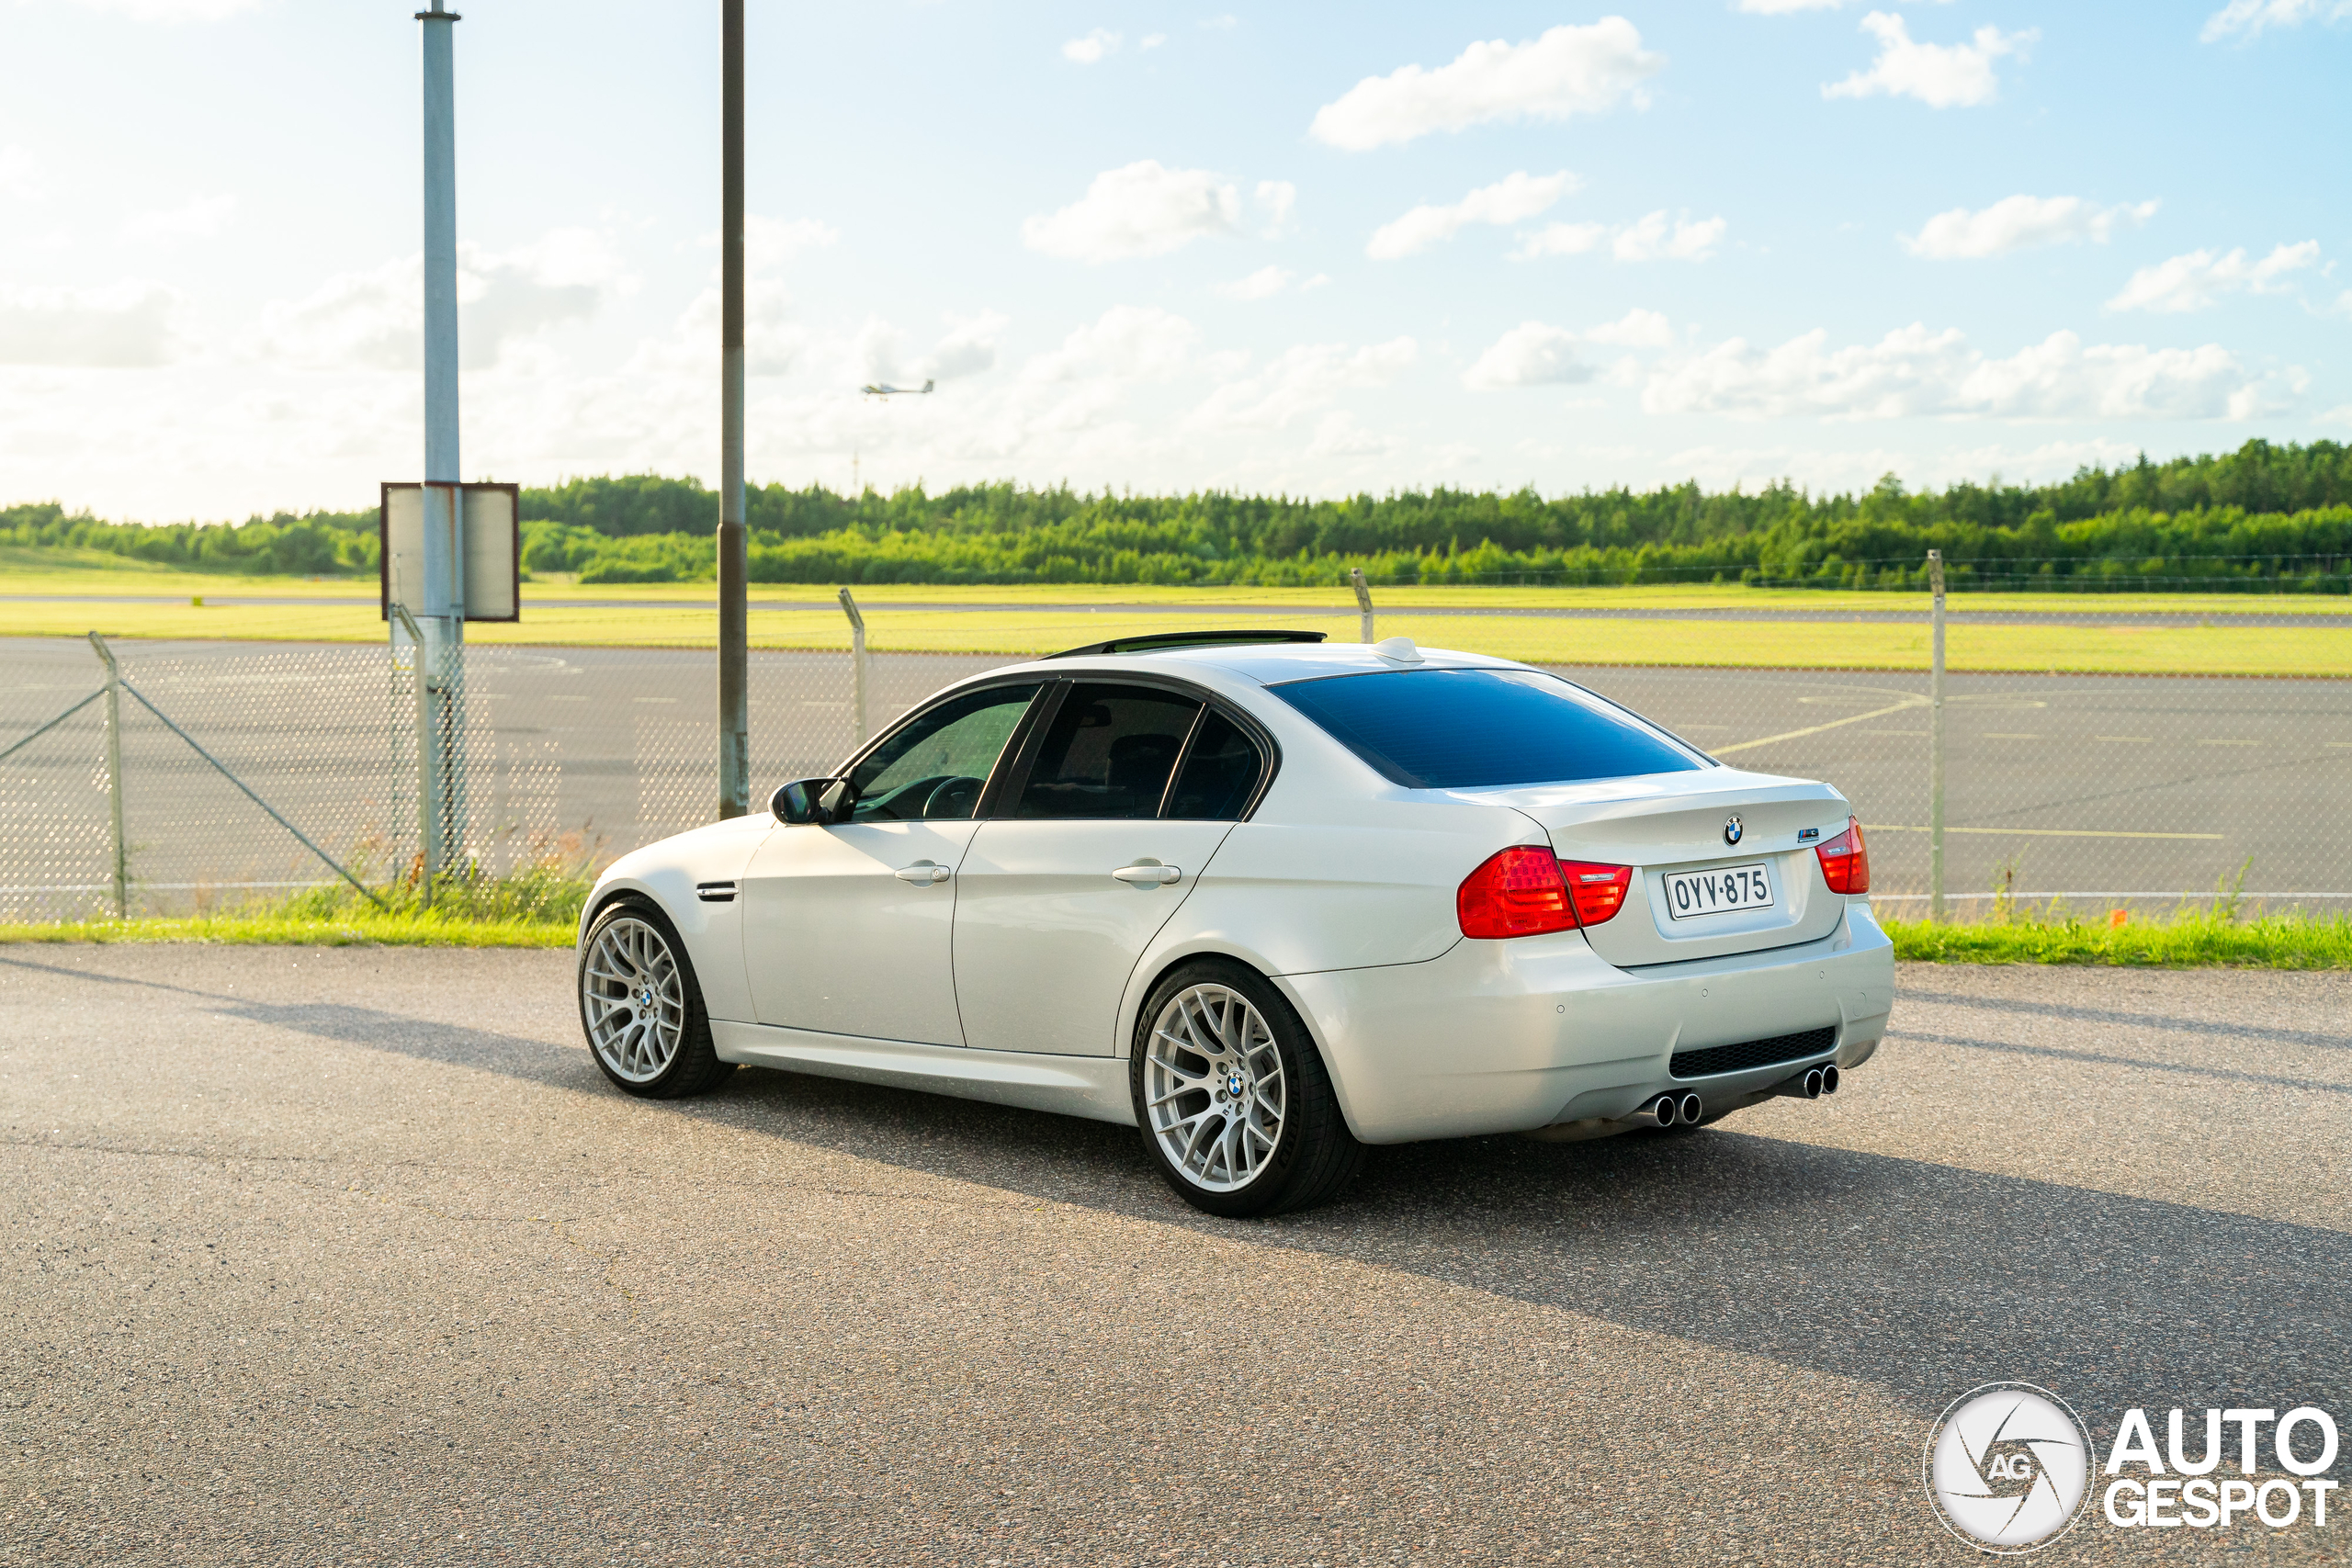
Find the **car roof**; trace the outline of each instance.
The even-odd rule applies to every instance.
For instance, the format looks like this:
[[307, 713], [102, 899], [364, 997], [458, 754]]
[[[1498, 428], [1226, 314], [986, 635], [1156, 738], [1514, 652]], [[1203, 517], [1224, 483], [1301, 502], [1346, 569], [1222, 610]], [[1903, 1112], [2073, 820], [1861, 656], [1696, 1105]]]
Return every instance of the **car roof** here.
[[1436, 649], [1419, 649], [1419, 663], [1381, 655], [1374, 645], [1357, 643], [1283, 644], [1235, 643], [1121, 653], [1067, 656], [1022, 667], [1040, 672], [1069, 676], [1157, 671], [1170, 675], [1198, 674], [1216, 670], [1264, 685], [1323, 676], [1421, 669], [1521, 668], [1513, 661], [1479, 654]]

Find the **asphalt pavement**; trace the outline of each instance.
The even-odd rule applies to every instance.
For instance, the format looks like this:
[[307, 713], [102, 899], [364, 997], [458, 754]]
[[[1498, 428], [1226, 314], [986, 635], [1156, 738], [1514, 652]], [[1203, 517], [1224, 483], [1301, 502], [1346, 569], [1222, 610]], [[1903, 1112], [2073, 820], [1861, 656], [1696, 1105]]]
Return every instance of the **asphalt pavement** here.
[[[1384, 1149], [1339, 1202], [1272, 1223], [1209, 1221], [1163, 1190], [1127, 1129], [749, 1069], [705, 1100], [649, 1105], [609, 1089], [577, 1041], [567, 953], [17, 946], [1, 949], [0, 1563], [739, 1563], [1971, 1562], [1923, 1501], [1919, 1449], [1938, 1411], [1978, 1382], [2026, 1379], [2068, 1399], [2103, 1446], [2124, 1407], [2318, 1404], [2351, 1416], [2352, 976], [1906, 967], [1889, 1043], [1829, 1102], [1772, 1101], [1700, 1132], [1563, 1145], [1494, 1138]], [[2331, 1529], [2120, 1530], [2089, 1517], [2038, 1562], [2343, 1562], [2341, 1507]]]

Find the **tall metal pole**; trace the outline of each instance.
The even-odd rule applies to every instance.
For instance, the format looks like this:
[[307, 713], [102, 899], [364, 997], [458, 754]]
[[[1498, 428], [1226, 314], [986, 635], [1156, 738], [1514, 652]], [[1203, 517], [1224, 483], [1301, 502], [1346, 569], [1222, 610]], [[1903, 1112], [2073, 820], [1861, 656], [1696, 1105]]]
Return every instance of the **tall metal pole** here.
[[1363, 570], [1359, 567], [1351, 569], [1351, 581], [1360, 611], [1360, 642], [1369, 645], [1375, 641], [1374, 607]]
[[718, 659], [718, 816], [723, 819], [745, 815], [749, 808], [747, 606], [747, 551], [745, 516], [744, 0], [723, 0], [722, 446], [717, 553]]
[[458, 16], [445, 9], [445, 0], [431, 0], [430, 9], [416, 14], [423, 26], [424, 453], [423, 602], [416, 609], [426, 640], [419, 649], [418, 681], [430, 694], [432, 720], [420, 760], [420, 792], [434, 804], [434, 827], [424, 846], [427, 884], [452, 869], [462, 833], [463, 811], [458, 761], [462, 753], [464, 570], [459, 443], [459, 391], [453, 63], [453, 30]]
[[865, 623], [849, 588], [844, 586], [838, 590], [838, 597], [851, 626], [853, 688], [853, 722], [854, 745], [862, 746], [867, 737], [867, 702], [868, 669]]
[[1945, 917], [1945, 724], [1944, 703], [1945, 664], [1945, 577], [1940, 550], [1930, 550], [1928, 555], [1932, 597], [1930, 696], [1929, 866], [1930, 919], [1940, 923]]
[[119, 671], [114, 654], [95, 629], [87, 636], [107, 671], [104, 705], [107, 766], [110, 807], [111, 886], [117, 919], [127, 919], [127, 858], [120, 742]]

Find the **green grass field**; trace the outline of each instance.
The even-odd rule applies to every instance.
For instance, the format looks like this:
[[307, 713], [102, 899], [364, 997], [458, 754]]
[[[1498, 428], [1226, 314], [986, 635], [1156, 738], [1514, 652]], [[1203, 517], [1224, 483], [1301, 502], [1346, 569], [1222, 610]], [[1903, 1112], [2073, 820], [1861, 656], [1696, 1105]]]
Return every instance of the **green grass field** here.
[[[504, 876], [453, 879], [439, 886], [428, 906], [415, 884], [395, 881], [364, 897], [344, 885], [324, 886], [285, 896], [249, 897], [188, 916], [0, 924], [0, 942], [210, 942], [236, 944], [514, 947], [560, 948], [571, 945], [592, 881], [585, 861], [553, 855]], [[2245, 912], [2226, 891], [2211, 905], [2188, 905], [2157, 917], [2075, 912], [2058, 906], [2013, 909], [1973, 922], [1885, 921], [1899, 959], [1947, 963], [2061, 963], [2181, 967], [2221, 965], [2303, 969], [2352, 969], [2352, 917]]]
[[[2158, 967], [2230, 966], [2307, 970], [2352, 970], [2352, 919], [2278, 916], [2234, 920], [2187, 914], [2172, 920], [2136, 920], [2119, 928], [2100, 920], [2043, 919], [1938, 925], [1924, 921], [1886, 921], [1900, 960], [1965, 964], [2063, 964]], [[571, 919], [469, 918], [462, 914], [402, 909], [388, 914], [348, 905], [329, 915], [275, 908], [194, 917], [0, 924], [0, 943], [208, 942], [232, 944], [334, 946], [357, 945], [564, 948], [572, 945], [575, 928]]]
[[[1545, 663], [1924, 670], [1928, 656], [1925, 595], [1696, 587], [1383, 589], [1378, 595], [1380, 634]], [[2343, 615], [2343, 600], [2312, 596], [2034, 594], [1975, 595], [1953, 601], [1947, 657], [1953, 671], [2352, 677], [2352, 628], [2246, 626], [2245, 614]], [[0, 551], [0, 621], [10, 635], [275, 640], [375, 641], [385, 634], [373, 604], [334, 602], [373, 595], [372, 579], [300, 580], [209, 576], [57, 561], [58, 551]], [[1349, 640], [1358, 633], [1353, 603], [1343, 592], [1315, 589], [887, 585], [857, 589], [874, 649], [1033, 655], [1123, 635], [1214, 626], [1232, 608], [1254, 612], [1243, 625], [1266, 625], [1265, 609], [1287, 609], [1281, 622]], [[476, 624], [467, 635], [479, 645], [712, 647], [710, 584], [596, 585], [536, 581], [526, 585], [524, 619], [513, 625]], [[831, 600], [831, 586], [762, 585], [752, 592], [751, 641], [763, 649], [846, 649], [848, 626], [835, 607], [781, 608]], [[1912, 612], [1917, 623], [1572, 618], [1507, 613], [1564, 608], [1658, 611], [1727, 607], [1757, 610]], [[2008, 609], [2065, 613], [2074, 625], [1985, 626], [1971, 614]], [[2206, 624], [2134, 626], [2102, 624], [2121, 614], [2152, 610], [2196, 613]], [[1474, 617], [1415, 613], [1464, 607], [1504, 612]]]

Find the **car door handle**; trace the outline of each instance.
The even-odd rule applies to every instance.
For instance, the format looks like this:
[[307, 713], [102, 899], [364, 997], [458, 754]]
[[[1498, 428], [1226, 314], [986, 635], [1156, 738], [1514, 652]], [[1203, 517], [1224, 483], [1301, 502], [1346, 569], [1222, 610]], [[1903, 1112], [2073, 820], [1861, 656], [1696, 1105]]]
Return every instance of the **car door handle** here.
[[1147, 886], [1161, 886], [1173, 884], [1180, 880], [1182, 874], [1176, 866], [1155, 863], [1125, 865], [1110, 873], [1115, 878], [1131, 885]]
[[933, 885], [945, 881], [952, 875], [952, 867], [925, 861], [898, 870], [894, 874], [900, 880], [914, 884]]

